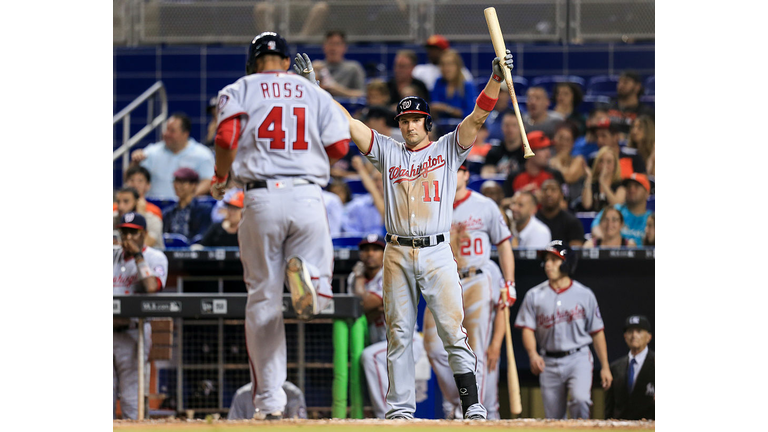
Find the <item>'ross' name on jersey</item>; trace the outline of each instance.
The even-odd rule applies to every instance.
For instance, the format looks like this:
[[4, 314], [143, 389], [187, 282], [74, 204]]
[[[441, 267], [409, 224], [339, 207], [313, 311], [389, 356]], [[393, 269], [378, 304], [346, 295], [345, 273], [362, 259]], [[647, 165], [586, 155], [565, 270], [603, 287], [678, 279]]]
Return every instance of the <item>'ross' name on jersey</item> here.
[[280, 83], [276, 82], [261, 82], [262, 97], [272, 99], [276, 98], [293, 99], [301, 99], [304, 95], [303, 84], [299, 84], [288, 82], [284, 82]]

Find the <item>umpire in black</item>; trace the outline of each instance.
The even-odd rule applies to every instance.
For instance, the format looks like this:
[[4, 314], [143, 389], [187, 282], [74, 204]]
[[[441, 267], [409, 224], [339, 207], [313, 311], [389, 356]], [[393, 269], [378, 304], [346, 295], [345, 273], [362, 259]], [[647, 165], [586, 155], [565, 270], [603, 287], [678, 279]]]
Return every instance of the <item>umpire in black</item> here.
[[650, 323], [646, 317], [641, 315], [634, 315], [627, 318], [624, 328], [624, 339], [630, 349], [629, 354], [617, 360], [610, 365], [611, 372], [614, 378], [612, 385], [607, 391], [605, 400], [606, 406], [605, 412], [606, 418], [633, 420], [648, 419], [655, 419], [655, 353], [648, 348], [648, 344], [652, 338]]

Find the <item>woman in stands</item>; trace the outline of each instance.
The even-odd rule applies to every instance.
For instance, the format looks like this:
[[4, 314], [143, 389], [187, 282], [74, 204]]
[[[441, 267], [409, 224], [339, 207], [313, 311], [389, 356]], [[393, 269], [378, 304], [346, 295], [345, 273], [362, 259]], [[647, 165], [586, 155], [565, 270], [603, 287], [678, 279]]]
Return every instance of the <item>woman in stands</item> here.
[[473, 82], [466, 81], [461, 71], [465, 66], [459, 53], [452, 49], [446, 49], [443, 53], [440, 60], [440, 68], [442, 76], [438, 78], [430, 95], [431, 101], [430, 105], [432, 113], [438, 117], [464, 118], [473, 112], [476, 99], [479, 94]]
[[649, 215], [646, 221], [645, 233], [642, 242], [642, 246], [655, 246], [655, 212]]
[[602, 248], [628, 247], [636, 247], [635, 240], [623, 238], [621, 234], [621, 230], [624, 224], [623, 216], [620, 211], [612, 207], [607, 207], [604, 211], [603, 215], [600, 221], [600, 227], [603, 234], [603, 238], [593, 238], [586, 241], [583, 246], [585, 248], [597, 247]]
[[599, 150], [591, 170], [585, 162], [584, 166], [586, 173], [581, 196], [582, 200], [581, 204], [577, 210], [584, 211], [598, 212], [606, 207], [625, 203], [626, 189], [622, 184], [621, 171], [616, 154], [608, 147], [604, 147]]
[[653, 176], [655, 169], [655, 124], [652, 118], [647, 115], [641, 115], [635, 119], [631, 126], [628, 147], [636, 148], [646, 163], [646, 168], [648, 176]]
[[574, 138], [584, 135], [586, 131], [586, 123], [585, 116], [578, 110], [583, 100], [583, 94], [581, 88], [576, 83], [568, 82], [561, 82], [556, 85], [553, 91], [553, 98], [555, 102], [554, 111], [562, 115], [564, 119], [574, 122], [578, 128], [577, 133]]
[[574, 156], [571, 155], [575, 139], [578, 133], [578, 128], [576, 124], [567, 120], [557, 125], [554, 136], [554, 144], [555, 154], [549, 161], [550, 168], [560, 172], [566, 184], [568, 184], [570, 200], [568, 208], [572, 208], [579, 200], [583, 186], [583, 178], [586, 174], [584, 157], [580, 155]]

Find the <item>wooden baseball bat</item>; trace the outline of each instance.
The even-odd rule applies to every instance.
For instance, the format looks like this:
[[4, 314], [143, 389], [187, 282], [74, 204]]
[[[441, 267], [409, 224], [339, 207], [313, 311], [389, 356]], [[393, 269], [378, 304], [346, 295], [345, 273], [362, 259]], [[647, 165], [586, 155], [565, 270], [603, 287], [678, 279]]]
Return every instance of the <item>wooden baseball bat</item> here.
[[[517, 415], [521, 414], [522, 410], [521, 398], [518, 373], [512, 345], [509, 307], [503, 309], [505, 324], [505, 340], [507, 359], [508, 363], [507, 374], [508, 389], [510, 402], [510, 409], [512, 414]], [[506, 298], [507, 292], [507, 288], [501, 289], [502, 298]]]
[[[496, 12], [495, 7], [484, 8], [484, 13], [492, 42], [497, 57], [503, 60], [506, 54], [506, 48]], [[502, 61], [501, 66], [508, 89], [513, 105], [522, 138], [524, 150], [524, 158], [527, 159], [535, 155], [530, 147], [526, 134], [521, 114], [519, 108], [510, 71]]]

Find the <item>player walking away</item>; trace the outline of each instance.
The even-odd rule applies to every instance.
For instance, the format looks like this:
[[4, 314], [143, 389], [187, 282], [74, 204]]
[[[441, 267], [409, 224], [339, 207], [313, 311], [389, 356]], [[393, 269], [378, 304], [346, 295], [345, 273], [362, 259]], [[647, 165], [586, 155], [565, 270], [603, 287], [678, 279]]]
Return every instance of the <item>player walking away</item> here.
[[[490, 348], [492, 328], [496, 320], [495, 307], [497, 303], [505, 305], [514, 303], [516, 295], [514, 285], [514, 258], [509, 240], [511, 235], [498, 207], [492, 200], [466, 188], [470, 174], [463, 164], [457, 174], [457, 189], [454, 203], [451, 236], [452, 250], [458, 266], [463, 294], [464, 318], [463, 325], [467, 330], [470, 346], [477, 357], [477, 372], [480, 401], [487, 409], [489, 418], [498, 416], [498, 400], [494, 397], [492, 402], [485, 399], [487, 378], [490, 364], [486, 362], [486, 351]], [[453, 419], [461, 415], [460, 396], [454, 383], [447, 353], [438, 337], [434, 317], [427, 309], [424, 315], [424, 336], [426, 349], [443, 395], [443, 407], [445, 418]], [[493, 286], [490, 252], [493, 244], [497, 245], [501, 265], [504, 275], [505, 285], [509, 291], [508, 299], [500, 299], [500, 286]], [[493, 360], [495, 368], [504, 334], [503, 314], [498, 314], [501, 330], [494, 333], [500, 335]], [[495, 409], [489, 407], [490, 402]]]
[[[121, 216], [118, 226], [121, 237], [120, 244], [113, 246], [113, 295], [128, 295], [136, 293], [155, 293], [165, 286], [168, 269], [168, 259], [162, 252], [144, 245], [146, 234], [146, 219], [137, 212], [128, 212]], [[135, 420], [138, 416], [138, 318], [113, 318], [113, 418], [119, 389], [122, 417]], [[149, 322], [144, 322], [145, 363], [147, 362], [151, 345], [151, 328]], [[149, 389], [149, 364], [145, 368], [145, 389]]]
[[213, 178], [211, 192], [216, 199], [221, 199], [230, 177], [243, 186], [245, 194], [243, 214], [238, 236], [248, 295], [246, 310], [246, 342], [254, 388], [253, 397], [256, 419], [281, 419], [287, 396], [282, 387], [286, 379], [286, 345], [282, 309], [283, 284], [287, 282], [298, 317], [306, 321], [322, 310], [332, 296], [333, 249], [321, 190], [329, 181], [330, 164], [347, 154], [350, 135], [347, 118], [333, 105], [330, 94], [300, 77], [286, 72], [290, 65], [287, 42], [276, 33], [266, 32], [254, 38], [250, 46], [245, 76], [220, 91], [218, 106], [218, 126], [215, 140], [216, 172]]
[[[368, 323], [370, 344], [362, 351], [361, 360], [364, 369], [371, 402], [375, 416], [384, 419], [387, 411], [386, 394], [388, 385], [386, 356], [387, 348], [387, 328], [383, 312], [383, 260], [386, 243], [383, 236], [376, 234], [370, 234], [361, 240], [358, 245], [360, 261], [355, 265], [348, 279], [348, 286], [352, 287], [354, 293], [363, 299], [363, 307]], [[424, 355], [424, 348], [422, 336], [414, 330], [413, 337], [413, 353], [416, 364]]]
[[[360, 150], [384, 176], [384, 185], [386, 241], [383, 276], [383, 305], [387, 325], [387, 357], [389, 388], [386, 399], [389, 407], [386, 419], [411, 419], [415, 410], [415, 363], [412, 347], [419, 295], [423, 295], [435, 319], [437, 331], [449, 356], [449, 360], [459, 392], [465, 419], [486, 419], [486, 409], [479, 403], [476, 377], [477, 359], [468, 342], [466, 331], [463, 326], [464, 314], [458, 270], [450, 246], [450, 229], [456, 186], [456, 172], [467, 157], [481, 126], [495, 105], [502, 79], [501, 58], [493, 61], [493, 75], [479, 97], [473, 111], [450, 133], [433, 142], [428, 137], [433, 124], [428, 104], [419, 97], [406, 97], [398, 103], [396, 118], [406, 143], [401, 143], [375, 132], [347, 113], [351, 135]], [[314, 83], [314, 75], [309, 56], [296, 56], [296, 70]], [[513, 55], [508, 51], [503, 62], [511, 69]]]
[[[608, 389], [613, 381], [607, 357], [607, 347], [604, 332], [604, 325], [594, 293], [587, 287], [571, 278], [576, 268], [576, 257], [571, 248], [559, 240], [551, 241], [540, 254], [548, 280], [530, 289], [526, 294], [515, 322], [515, 327], [522, 329], [522, 340], [530, 359], [531, 371], [539, 377], [546, 418], [565, 419], [568, 407], [572, 418], [589, 418], [593, 367], [593, 360], [588, 344], [592, 342], [601, 364], [600, 378], [603, 389]], [[568, 391], [571, 395], [571, 400], [567, 401]]]

